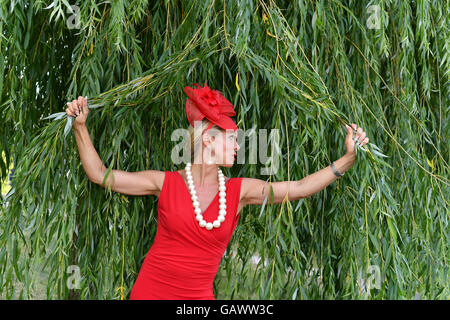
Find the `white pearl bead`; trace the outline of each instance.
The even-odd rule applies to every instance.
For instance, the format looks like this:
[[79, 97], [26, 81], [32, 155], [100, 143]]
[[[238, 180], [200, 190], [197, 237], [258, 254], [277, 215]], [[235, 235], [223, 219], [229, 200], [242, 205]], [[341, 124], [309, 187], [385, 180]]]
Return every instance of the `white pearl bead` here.
[[219, 192], [219, 211], [218, 218], [212, 222], [206, 222], [203, 218], [203, 216], [199, 207], [199, 200], [195, 190], [195, 187], [191, 171], [191, 163], [188, 162], [185, 167], [187, 179], [188, 187], [196, 216], [196, 219], [199, 223], [200, 227], [206, 227], [207, 230], [211, 230], [213, 228], [219, 228], [224, 220], [225, 222], [226, 208], [226, 193], [225, 178], [220, 168], [218, 168]]

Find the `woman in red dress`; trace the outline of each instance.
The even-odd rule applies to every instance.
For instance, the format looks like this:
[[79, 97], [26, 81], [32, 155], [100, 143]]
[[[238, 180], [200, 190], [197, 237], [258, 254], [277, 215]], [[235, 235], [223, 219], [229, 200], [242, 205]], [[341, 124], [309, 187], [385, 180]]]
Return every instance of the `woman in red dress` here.
[[213, 284], [221, 260], [237, 224], [243, 207], [250, 204], [262, 205], [271, 187], [274, 197], [267, 200], [272, 203], [280, 203], [286, 198], [291, 201], [310, 196], [320, 191], [337, 179], [354, 164], [355, 156], [355, 143], [365, 145], [369, 141], [362, 129], [352, 124], [356, 134], [354, 139], [352, 127], [347, 125], [346, 154], [326, 167], [298, 181], [286, 181], [270, 183], [259, 179], [238, 177], [228, 178], [222, 174], [220, 167], [231, 167], [239, 149], [237, 142], [237, 126], [231, 118], [235, 114], [233, 105], [218, 91], [194, 84], [198, 88], [184, 87], [188, 98], [186, 102], [186, 112], [190, 127], [191, 138], [190, 142], [192, 163], [188, 162], [183, 170], [175, 171], [148, 170], [139, 172], [111, 171], [104, 185], [102, 184], [106, 168], [101, 161], [91, 142], [85, 123], [89, 111], [87, 107], [87, 98], [80, 97], [68, 103], [67, 114], [76, 117], [73, 126], [82, 164], [90, 180], [114, 191], [130, 195], [156, 195], [158, 199], [158, 227], [154, 242], [147, 254], [131, 292], [130, 299], [169, 299], [173, 300], [214, 299]]

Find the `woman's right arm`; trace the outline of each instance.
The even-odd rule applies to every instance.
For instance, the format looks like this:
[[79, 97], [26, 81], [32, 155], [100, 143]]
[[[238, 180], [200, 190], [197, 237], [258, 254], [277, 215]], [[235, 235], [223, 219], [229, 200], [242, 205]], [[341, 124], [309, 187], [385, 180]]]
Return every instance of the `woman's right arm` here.
[[90, 181], [91, 181], [105, 188], [108, 187], [113, 191], [129, 195], [155, 195], [159, 196], [164, 180], [165, 172], [156, 170], [148, 170], [136, 172], [130, 172], [119, 170], [111, 170], [104, 184], [103, 183], [104, 177], [107, 170], [94, 147], [85, 123], [88, 115], [87, 98], [79, 97], [78, 100], [73, 100], [68, 106], [66, 113], [70, 116], [76, 116], [75, 120], [73, 124], [73, 128], [80, 157], [83, 167]]

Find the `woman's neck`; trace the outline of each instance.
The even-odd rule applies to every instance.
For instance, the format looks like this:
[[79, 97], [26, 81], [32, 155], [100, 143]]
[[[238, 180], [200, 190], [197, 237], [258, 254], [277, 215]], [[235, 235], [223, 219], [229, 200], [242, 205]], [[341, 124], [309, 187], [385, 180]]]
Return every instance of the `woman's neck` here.
[[192, 164], [191, 167], [191, 172], [193, 180], [201, 187], [212, 185], [218, 183], [218, 165], [214, 164], [209, 165], [205, 163], [200, 163], [202, 164]]

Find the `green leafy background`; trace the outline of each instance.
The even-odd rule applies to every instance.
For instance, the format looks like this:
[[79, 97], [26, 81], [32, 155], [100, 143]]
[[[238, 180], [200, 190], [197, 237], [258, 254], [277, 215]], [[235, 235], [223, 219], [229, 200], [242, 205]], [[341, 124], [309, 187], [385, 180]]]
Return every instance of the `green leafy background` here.
[[[273, 181], [298, 180], [323, 168], [344, 154], [345, 124], [355, 123], [364, 129], [371, 142], [358, 152], [355, 165], [340, 179], [313, 196], [296, 201], [245, 207], [213, 284], [216, 299], [448, 299], [449, 137], [449, 9], [447, 1], [258, 1], [252, 0], [230, 1], [71, 1], [0, 1], [0, 148], [5, 156], [0, 159], [0, 179], [6, 179], [11, 162], [15, 165], [11, 189], [3, 196], [0, 217], [0, 296], [7, 299], [127, 299], [157, 229], [157, 197], [141, 197], [112, 193], [89, 181], [82, 167], [70, 123], [65, 114], [66, 102], [81, 96], [88, 96], [90, 111], [87, 125], [98, 154], [107, 167], [128, 171], [181, 169], [171, 161], [171, 151], [177, 142], [170, 139], [174, 129], [187, 127], [184, 86], [197, 82], [221, 91], [236, 107], [238, 127], [242, 129], [279, 129], [281, 159], [279, 169], [270, 176], [260, 175], [263, 164], [240, 163], [223, 172], [230, 177], [251, 177]], [[69, 290], [70, 265], [79, 266], [81, 278], [80, 289]], [[379, 29], [370, 28], [368, 20], [373, 19], [372, 5], [378, 6]], [[75, 13], [79, 20], [79, 28], [69, 28]], [[73, 14], [68, 7], [75, 4], [80, 10]]]

